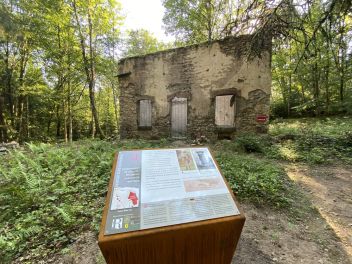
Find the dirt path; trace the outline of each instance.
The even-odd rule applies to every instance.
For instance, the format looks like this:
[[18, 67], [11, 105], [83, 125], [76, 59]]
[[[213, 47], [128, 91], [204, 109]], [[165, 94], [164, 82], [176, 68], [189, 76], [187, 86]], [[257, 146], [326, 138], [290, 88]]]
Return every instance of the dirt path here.
[[232, 263], [241, 264], [256, 263], [260, 264], [275, 263], [282, 263], [289, 264], [293, 263], [316, 264], [327, 263], [346, 264], [350, 263], [347, 255], [338, 239], [322, 218], [313, 211], [311, 216], [302, 220], [296, 221], [284, 214], [279, 212], [264, 208], [257, 208], [249, 204], [243, 204], [247, 219], [234, 259]]
[[[278, 263], [289, 264], [293, 263], [316, 264], [347, 264], [352, 263], [352, 253], [351, 249], [352, 243], [352, 168], [344, 166], [319, 166], [309, 167], [305, 165], [285, 165], [288, 176], [299, 184], [307, 196], [308, 202], [312, 207], [311, 211], [293, 216], [282, 211], [278, 211], [267, 208], [258, 208], [251, 204], [242, 202], [241, 205], [245, 212], [247, 219], [233, 262], [237, 264], [247, 264], [254, 263], [259, 264]], [[70, 252], [64, 256], [56, 256], [44, 263], [59, 263], [100, 264], [105, 263], [97, 247], [95, 234], [89, 232], [81, 236], [70, 248]]]
[[345, 166], [311, 166], [301, 165], [284, 165], [288, 176], [299, 185], [313, 206], [312, 211], [304, 219], [296, 221], [285, 214], [265, 208], [257, 208], [249, 204], [243, 204], [247, 220], [233, 263], [239, 264], [244, 263], [333, 263], [352, 263], [352, 168]]
[[313, 166], [315, 167], [289, 165], [286, 169], [288, 176], [299, 184], [308, 194], [313, 204], [318, 210], [321, 216], [332, 229], [336, 235], [341, 241], [341, 245], [349, 256], [350, 261], [352, 264], [352, 167], [339, 165], [331, 166]]

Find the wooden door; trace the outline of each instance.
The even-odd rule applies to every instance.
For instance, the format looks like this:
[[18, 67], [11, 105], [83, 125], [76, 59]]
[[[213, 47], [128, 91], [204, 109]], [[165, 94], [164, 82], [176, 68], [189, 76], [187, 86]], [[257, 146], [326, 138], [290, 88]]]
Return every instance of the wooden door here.
[[171, 133], [172, 137], [177, 138], [181, 138], [186, 136], [187, 128], [187, 98], [179, 98], [175, 97], [172, 101], [171, 108]]
[[151, 127], [152, 125], [152, 109], [151, 100], [140, 100], [139, 112], [139, 126], [142, 127]]
[[225, 95], [223, 96], [216, 96], [215, 108], [215, 124], [220, 127], [234, 127], [235, 115], [235, 104], [230, 101], [233, 97], [233, 95]]

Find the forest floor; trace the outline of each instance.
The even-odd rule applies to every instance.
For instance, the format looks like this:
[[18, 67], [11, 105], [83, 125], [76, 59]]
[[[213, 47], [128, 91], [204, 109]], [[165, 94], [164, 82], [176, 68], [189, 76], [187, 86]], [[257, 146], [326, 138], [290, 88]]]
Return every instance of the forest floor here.
[[304, 263], [308, 264], [325, 263], [352, 263], [352, 167], [342, 165], [320, 166], [309, 166], [302, 164], [286, 165], [287, 173], [291, 179], [297, 182], [314, 208], [319, 211], [312, 210], [304, 219], [297, 221], [282, 211], [272, 210], [266, 207], [257, 207], [247, 203], [242, 204], [247, 220], [233, 262], [237, 264], [260, 263]]
[[[305, 203], [311, 210], [303, 219], [298, 218], [281, 210], [276, 210], [266, 206], [257, 206], [247, 202], [242, 202], [241, 206], [245, 212], [246, 222], [232, 263], [242, 264], [256, 263], [260, 264], [279, 263], [291, 264], [291, 263], [320, 264], [326, 263], [347, 264], [352, 263], [352, 167], [339, 164], [328, 166], [308, 166], [304, 164], [284, 164], [289, 177], [299, 185], [308, 200], [300, 199], [295, 202]], [[85, 264], [96, 264], [105, 263], [97, 245], [96, 236], [93, 232], [86, 232], [80, 236], [78, 240], [70, 246], [69, 254], [54, 256], [46, 262], [68, 264], [78, 263]]]
[[[206, 143], [214, 154], [222, 171], [239, 200], [246, 216], [246, 222], [233, 261], [238, 264], [263, 263], [315, 263], [352, 263], [352, 118], [286, 120], [272, 124], [268, 135], [240, 135], [233, 141], [228, 140]], [[105, 263], [97, 244], [97, 238], [113, 156], [115, 152], [124, 149], [179, 147], [194, 145], [200, 142], [171, 141], [164, 139], [159, 141], [148, 141], [136, 140], [111, 142], [86, 140], [69, 145], [63, 144], [29, 144], [0, 158], [0, 208], [3, 212], [0, 216], [0, 263], [54, 263], [101, 264]]]
[[[293, 263], [316, 264], [334, 263], [339, 264], [347, 264], [352, 263], [352, 192], [352, 167], [343, 165], [321, 166], [309, 166], [302, 164], [295, 165], [285, 164], [286, 169], [290, 178], [299, 184], [308, 200], [296, 202], [312, 203], [310, 204], [319, 211], [313, 210], [303, 219], [297, 219], [281, 210], [277, 210], [264, 206], [256, 206], [248, 202], [240, 203], [246, 215], [246, 222], [232, 263], [241, 264], [255, 263], [259, 264], [282, 263], [289, 264]], [[88, 232], [81, 235], [77, 241], [70, 246], [70, 253], [65, 255], [56, 255], [46, 262], [68, 264], [74, 263], [87, 264], [98, 264], [105, 263], [97, 245], [96, 236], [93, 232]]]

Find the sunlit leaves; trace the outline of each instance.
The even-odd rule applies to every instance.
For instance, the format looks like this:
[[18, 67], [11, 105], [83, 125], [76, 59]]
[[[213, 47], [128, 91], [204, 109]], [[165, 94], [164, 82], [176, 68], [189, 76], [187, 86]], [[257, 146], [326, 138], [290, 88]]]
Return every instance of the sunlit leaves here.
[[124, 49], [123, 54], [124, 57], [128, 57], [132, 56], [143, 55], [148, 53], [152, 53], [158, 51], [163, 50], [171, 46], [160, 41], [148, 31], [143, 29], [138, 29], [140, 30], [129, 30], [127, 33], [127, 37], [124, 43], [123, 48]]

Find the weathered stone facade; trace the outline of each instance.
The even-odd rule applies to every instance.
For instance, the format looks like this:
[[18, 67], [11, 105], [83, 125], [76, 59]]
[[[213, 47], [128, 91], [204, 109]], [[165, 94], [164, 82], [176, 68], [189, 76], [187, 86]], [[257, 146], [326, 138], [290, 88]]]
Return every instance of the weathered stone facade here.
[[[174, 97], [187, 98], [187, 131], [185, 135], [189, 138], [204, 136], [211, 139], [215, 139], [223, 136], [230, 137], [236, 133], [249, 131], [254, 132], [266, 132], [268, 123], [260, 119], [269, 115], [269, 105], [271, 89], [271, 38], [248, 35], [237, 37], [232, 37], [217, 41], [159, 52], [142, 56], [123, 59], [119, 63], [120, 107], [120, 132], [121, 138], [148, 138], [155, 139], [171, 136], [171, 102]], [[234, 123], [233, 127], [225, 128], [220, 127], [215, 124], [215, 98], [222, 95], [233, 95], [235, 112]], [[138, 119], [140, 114], [138, 104], [139, 100], [151, 100], [152, 123], [150, 127], [139, 127]]]

